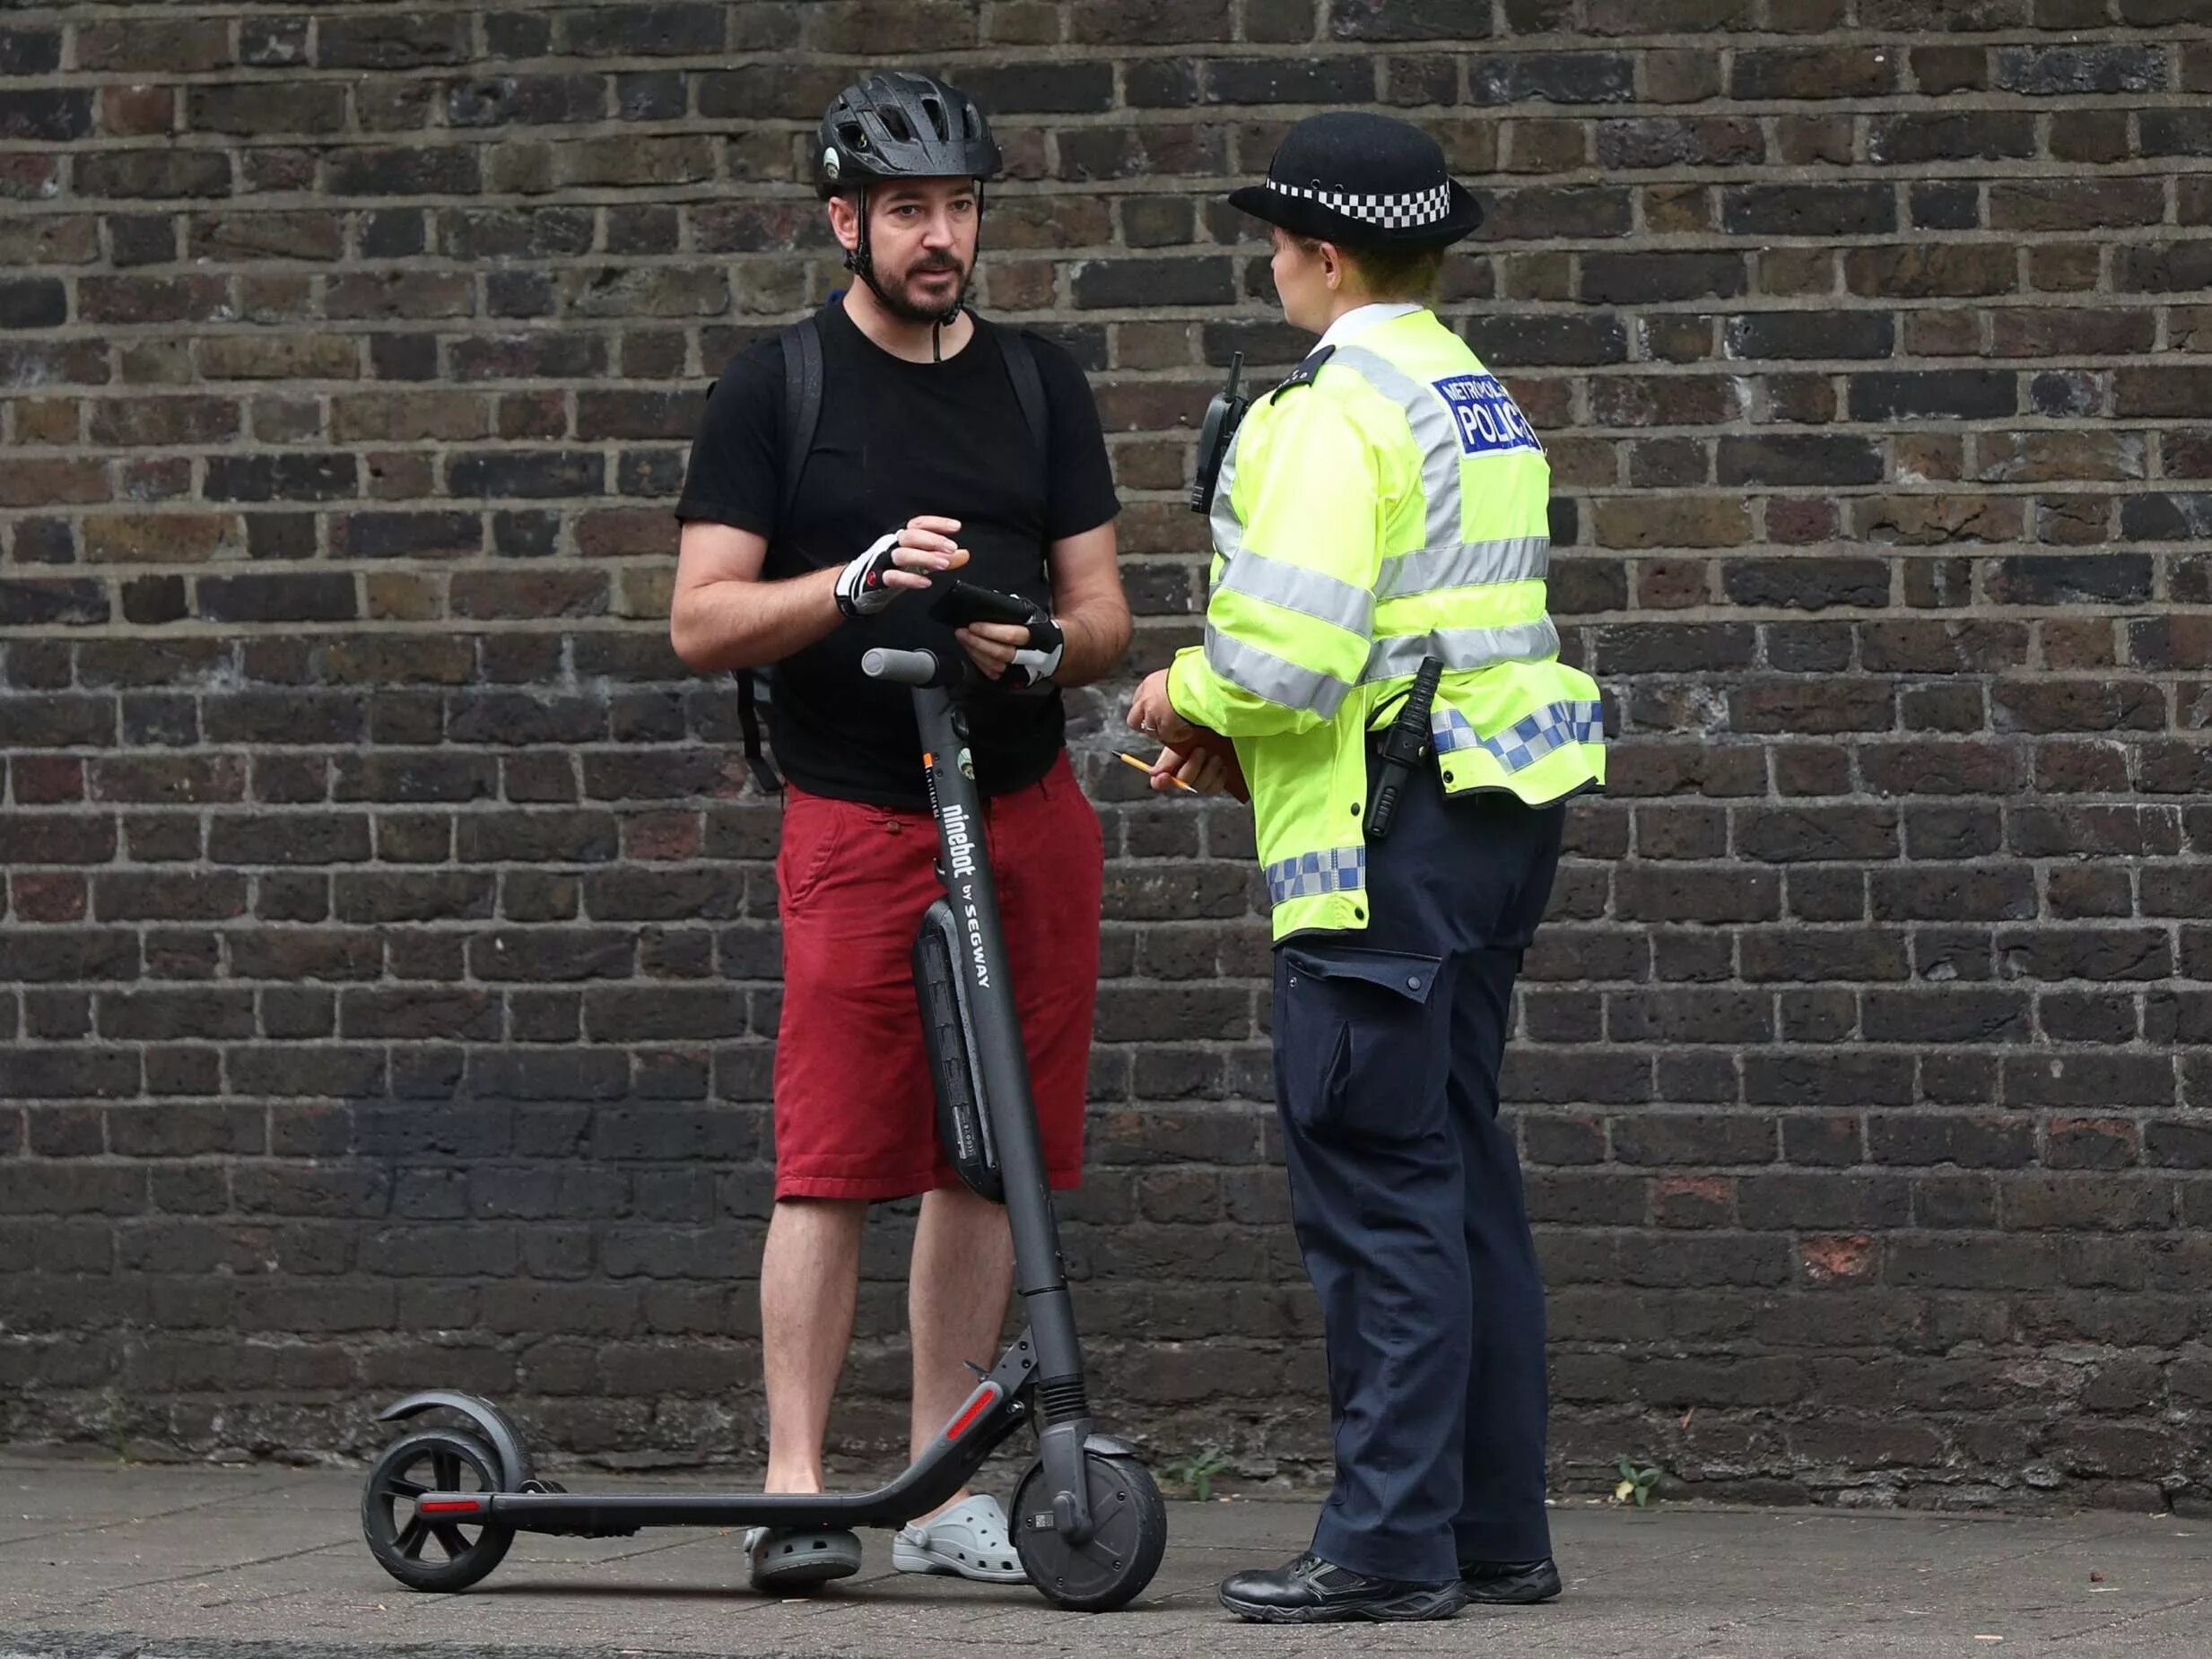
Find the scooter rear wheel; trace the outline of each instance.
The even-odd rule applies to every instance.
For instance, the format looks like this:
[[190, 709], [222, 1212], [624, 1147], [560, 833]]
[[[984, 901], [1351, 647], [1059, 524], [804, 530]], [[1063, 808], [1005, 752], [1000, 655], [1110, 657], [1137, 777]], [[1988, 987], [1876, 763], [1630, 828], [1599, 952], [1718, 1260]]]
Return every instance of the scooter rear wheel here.
[[460, 1429], [436, 1428], [407, 1433], [388, 1448], [370, 1471], [361, 1503], [363, 1533], [375, 1559], [395, 1578], [414, 1590], [455, 1592], [479, 1582], [501, 1562], [513, 1541], [512, 1527], [424, 1516], [415, 1509], [415, 1500], [430, 1492], [496, 1492], [501, 1487], [499, 1458], [483, 1440]]
[[1013, 1509], [1016, 1550], [1030, 1582], [1054, 1604], [1074, 1610], [1105, 1612], [1124, 1606], [1148, 1585], [1162, 1561], [1166, 1542], [1167, 1516], [1156, 1485], [1143, 1466], [1131, 1457], [1085, 1451], [1084, 1466], [1095, 1532], [1083, 1546], [1069, 1545], [1053, 1526], [1051, 1498], [1041, 1462], [1033, 1464], [1017, 1488]]

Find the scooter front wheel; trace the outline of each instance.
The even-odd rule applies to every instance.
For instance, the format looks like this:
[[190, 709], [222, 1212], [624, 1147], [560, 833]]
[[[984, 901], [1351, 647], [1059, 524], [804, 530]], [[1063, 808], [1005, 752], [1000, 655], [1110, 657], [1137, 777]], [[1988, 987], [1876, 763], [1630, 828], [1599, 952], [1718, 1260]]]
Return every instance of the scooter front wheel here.
[[1050, 1490], [1041, 1461], [1032, 1464], [1017, 1489], [1013, 1510], [1016, 1550], [1030, 1582], [1054, 1604], [1075, 1610], [1102, 1612], [1124, 1606], [1148, 1585], [1162, 1561], [1166, 1543], [1167, 1518], [1164, 1504], [1150, 1474], [1132, 1457], [1086, 1450], [1084, 1466], [1094, 1532], [1083, 1545], [1069, 1544], [1055, 1528]]
[[361, 1507], [364, 1536], [377, 1562], [403, 1585], [421, 1591], [456, 1592], [475, 1584], [490, 1573], [506, 1555], [515, 1533], [509, 1525], [445, 1519], [421, 1513], [416, 1501], [431, 1493], [489, 1493], [500, 1490], [499, 1460], [488, 1444], [473, 1434], [452, 1429], [428, 1429], [409, 1433], [392, 1444], [370, 1470]]

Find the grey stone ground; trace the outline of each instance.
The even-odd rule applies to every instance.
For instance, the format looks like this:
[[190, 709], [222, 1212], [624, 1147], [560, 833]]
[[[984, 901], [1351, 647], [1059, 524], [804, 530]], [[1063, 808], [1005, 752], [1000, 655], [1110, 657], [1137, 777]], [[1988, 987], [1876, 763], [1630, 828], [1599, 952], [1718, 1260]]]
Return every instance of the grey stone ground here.
[[[500, 1655], [713, 1654], [921, 1659], [988, 1646], [1163, 1659], [1285, 1654], [1708, 1656], [2049, 1655], [2203, 1659], [2212, 1649], [2212, 1521], [2111, 1514], [2039, 1519], [1668, 1507], [1643, 1515], [1576, 1503], [1556, 1510], [1556, 1536], [1569, 1594], [1547, 1610], [1470, 1610], [1451, 1624], [1280, 1630], [1234, 1624], [1214, 1603], [1213, 1584], [1237, 1565], [1283, 1559], [1303, 1542], [1311, 1507], [1276, 1499], [1173, 1505], [1167, 1561], [1147, 1594], [1124, 1612], [1096, 1617], [1053, 1611], [1031, 1593], [891, 1574], [886, 1535], [869, 1535], [869, 1568], [835, 1593], [801, 1603], [751, 1594], [733, 1537], [711, 1532], [650, 1532], [614, 1542], [521, 1538], [501, 1569], [467, 1595], [428, 1596], [405, 1591], [377, 1569], [358, 1536], [359, 1472], [280, 1468], [139, 1467], [0, 1454], [0, 1658], [137, 1659], [395, 1659], [412, 1651]], [[700, 1489], [706, 1481], [623, 1480], [625, 1488]], [[577, 1475], [570, 1485], [613, 1487], [613, 1477]]]

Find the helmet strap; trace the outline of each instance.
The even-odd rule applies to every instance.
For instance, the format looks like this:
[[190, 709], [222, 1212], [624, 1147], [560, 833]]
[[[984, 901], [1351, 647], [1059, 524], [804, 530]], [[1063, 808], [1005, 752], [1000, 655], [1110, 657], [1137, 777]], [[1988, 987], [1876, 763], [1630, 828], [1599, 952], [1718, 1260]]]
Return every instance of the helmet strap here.
[[843, 262], [845, 268], [858, 277], [888, 309], [892, 303], [878, 282], [874, 269], [869, 230], [870, 209], [867, 188], [864, 184], [855, 191], [853, 198], [857, 213], [858, 233], [856, 247], [844, 252]]

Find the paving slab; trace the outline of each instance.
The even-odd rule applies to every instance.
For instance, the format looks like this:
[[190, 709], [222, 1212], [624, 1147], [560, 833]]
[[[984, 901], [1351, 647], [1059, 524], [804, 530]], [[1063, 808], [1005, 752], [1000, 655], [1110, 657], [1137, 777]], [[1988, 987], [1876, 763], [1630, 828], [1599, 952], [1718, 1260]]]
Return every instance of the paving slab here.
[[[1411, 1656], [1481, 1652], [1567, 1659], [1775, 1659], [2023, 1654], [2204, 1659], [2212, 1653], [2212, 1522], [2104, 1512], [2058, 1518], [1663, 1505], [1647, 1513], [1577, 1502], [1556, 1507], [1554, 1525], [1567, 1594], [1547, 1609], [1472, 1609], [1448, 1624], [1263, 1628], [1234, 1622], [1214, 1602], [1214, 1585], [1239, 1566], [1282, 1560], [1305, 1542], [1312, 1503], [1268, 1496], [1171, 1505], [1171, 1547], [1154, 1584], [1133, 1606], [1108, 1616], [1059, 1612], [1028, 1590], [894, 1574], [885, 1533], [869, 1533], [864, 1573], [812, 1599], [767, 1598], [750, 1592], [734, 1531], [654, 1529], [621, 1541], [520, 1537], [501, 1568], [469, 1593], [437, 1595], [408, 1592], [376, 1568], [359, 1535], [360, 1469], [256, 1466], [144, 1466], [0, 1453], [0, 1659], [391, 1659], [433, 1651], [519, 1659], [712, 1654], [755, 1659], [946, 1659], [958, 1651], [1080, 1652], [1093, 1659], [1238, 1659], [1283, 1654]], [[705, 1477], [647, 1479], [581, 1472], [563, 1476], [576, 1490], [706, 1490]]]

